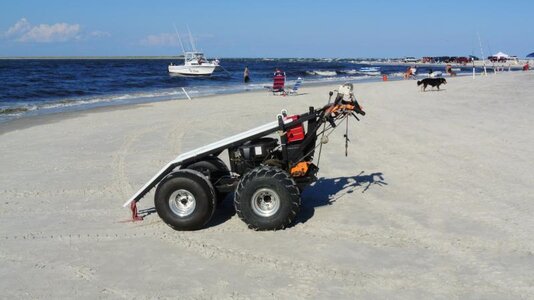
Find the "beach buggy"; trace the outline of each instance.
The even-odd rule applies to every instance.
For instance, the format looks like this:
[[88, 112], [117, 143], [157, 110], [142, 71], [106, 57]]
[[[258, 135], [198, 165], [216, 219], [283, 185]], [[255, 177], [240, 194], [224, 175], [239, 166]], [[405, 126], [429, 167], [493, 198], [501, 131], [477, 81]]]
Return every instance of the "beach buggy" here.
[[[155, 186], [155, 209], [162, 220], [176, 230], [196, 230], [206, 225], [213, 215], [218, 202], [223, 200], [228, 193], [234, 192], [234, 204], [237, 215], [253, 230], [273, 230], [282, 229], [291, 224], [299, 210], [301, 202], [301, 192], [305, 186], [315, 181], [318, 167], [314, 162], [314, 157], [320, 158], [322, 147], [328, 141], [328, 137], [338, 126], [341, 122], [346, 121], [345, 148], [348, 144], [348, 118], [353, 117], [359, 120], [356, 114], [366, 115], [354, 97], [352, 84], [343, 84], [337, 91], [335, 99], [331, 101], [334, 92], [330, 92], [328, 104], [318, 110], [311, 106], [308, 112], [298, 115], [289, 115], [284, 110], [277, 117], [276, 121], [263, 125], [182, 154], [166, 165], [131, 198], [123, 206], [131, 206], [133, 218], [138, 218], [136, 203]], [[227, 149], [230, 163], [228, 167], [218, 156]]]

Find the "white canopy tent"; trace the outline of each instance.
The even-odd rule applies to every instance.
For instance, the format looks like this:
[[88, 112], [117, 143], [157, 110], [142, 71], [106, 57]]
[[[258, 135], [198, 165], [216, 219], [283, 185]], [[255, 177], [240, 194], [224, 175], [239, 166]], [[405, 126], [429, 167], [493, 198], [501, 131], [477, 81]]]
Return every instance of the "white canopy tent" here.
[[507, 58], [511, 57], [509, 55], [502, 52], [499, 52], [495, 54], [494, 53], [493, 57], [500, 58]]

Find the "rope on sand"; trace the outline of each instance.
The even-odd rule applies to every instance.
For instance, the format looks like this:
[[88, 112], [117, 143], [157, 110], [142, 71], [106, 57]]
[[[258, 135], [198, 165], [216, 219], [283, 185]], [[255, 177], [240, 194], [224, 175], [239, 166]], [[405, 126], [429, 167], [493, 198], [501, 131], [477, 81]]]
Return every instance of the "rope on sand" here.
[[193, 100], [191, 98], [183, 87], [181, 88], [182, 90], [189, 100]]

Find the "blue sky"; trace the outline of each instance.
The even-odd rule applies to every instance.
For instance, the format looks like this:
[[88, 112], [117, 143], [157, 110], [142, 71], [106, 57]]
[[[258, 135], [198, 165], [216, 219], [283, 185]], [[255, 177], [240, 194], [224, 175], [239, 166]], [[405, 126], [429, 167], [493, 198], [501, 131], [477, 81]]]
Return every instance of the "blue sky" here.
[[391, 57], [435, 55], [480, 55], [477, 31], [481, 37], [484, 53], [502, 51], [512, 55], [524, 56], [534, 50], [534, 27], [528, 24], [534, 15], [534, 1], [506, 1], [501, 4], [491, 1], [327, 1], [275, 0], [267, 1], [241, 0], [211, 1], [118, 1], [53, 1], [3, 0], [0, 4], [0, 56], [147, 55], [174, 55], [182, 52], [172, 26], [174, 22], [181, 34], [187, 34], [187, 24], [196, 38], [197, 48], [201, 48], [209, 57]]

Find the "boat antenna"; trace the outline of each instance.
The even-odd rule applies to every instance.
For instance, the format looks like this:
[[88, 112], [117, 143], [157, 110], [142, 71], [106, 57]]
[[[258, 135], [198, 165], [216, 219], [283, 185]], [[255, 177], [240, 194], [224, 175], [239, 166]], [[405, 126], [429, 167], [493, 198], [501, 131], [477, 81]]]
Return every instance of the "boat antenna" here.
[[476, 76], [475, 61], [474, 59], [475, 55], [474, 50], [472, 47], [471, 56], [472, 57], [470, 57], [472, 61], [472, 77], [474, 80]]
[[183, 52], [185, 53], [185, 49], [182, 42], [178, 31], [175, 24], [173, 22], [173, 26], [178, 38], [180, 44]]
[[479, 32], [477, 31], [478, 40], [479, 40], [480, 49], [482, 57], [483, 63], [484, 75], [487, 75], [487, 72], [485, 60], [483, 49], [480, 36]]
[[189, 37], [192, 48], [195, 53], [196, 51], [196, 49], [192, 35], [188, 25], [187, 24], [188, 34], [189, 32]]

